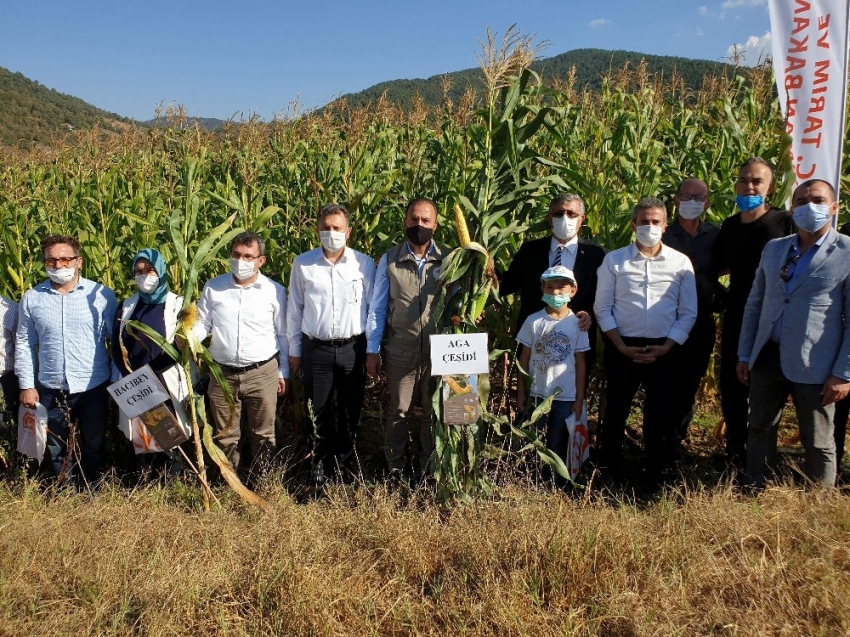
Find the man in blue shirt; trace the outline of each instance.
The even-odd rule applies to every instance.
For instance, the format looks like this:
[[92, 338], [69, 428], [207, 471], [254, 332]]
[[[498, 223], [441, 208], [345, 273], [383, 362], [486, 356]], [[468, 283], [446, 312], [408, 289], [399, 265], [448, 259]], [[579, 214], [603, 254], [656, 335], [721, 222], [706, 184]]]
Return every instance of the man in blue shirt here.
[[[112, 328], [117, 302], [112, 290], [81, 276], [80, 243], [73, 237], [53, 235], [43, 239], [41, 245], [44, 262], [49, 279], [26, 292], [20, 304], [15, 354], [15, 371], [21, 387], [20, 402], [30, 408], [41, 402], [48, 411], [48, 449], [55, 475], [72, 477], [75, 473], [75, 447], [79, 447], [79, 462], [84, 478], [90, 483], [98, 478], [102, 470], [102, 454], [107, 418], [108, 398], [107, 385], [114, 376], [106, 341], [112, 337]], [[74, 427], [72, 454], [66, 453], [72, 423]]]
[[389, 396], [385, 434], [385, 455], [391, 476], [398, 476], [405, 468], [409, 433], [408, 414], [418, 399], [424, 413], [419, 433], [422, 450], [418, 463], [422, 472], [428, 472], [434, 444], [431, 422], [431, 402], [434, 389], [430, 371], [430, 335], [436, 333], [436, 325], [432, 315], [432, 305], [440, 289], [439, 280], [442, 261], [448, 251], [432, 239], [437, 226], [437, 212], [435, 202], [420, 197], [409, 203], [405, 215], [405, 231], [406, 241], [391, 248], [379, 261], [367, 322], [367, 350], [366, 371], [371, 378], [377, 377], [380, 364], [380, 347], [385, 328], [389, 331], [386, 346], [386, 367]]

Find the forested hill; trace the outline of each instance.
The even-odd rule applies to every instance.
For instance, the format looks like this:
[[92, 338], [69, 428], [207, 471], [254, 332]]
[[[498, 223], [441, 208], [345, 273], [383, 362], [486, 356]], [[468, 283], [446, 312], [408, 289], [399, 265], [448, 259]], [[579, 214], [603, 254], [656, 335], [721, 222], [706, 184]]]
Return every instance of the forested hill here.
[[133, 124], [132, 120], [99, 109], [78, 98], [60, 93], [25, 77], [20, 73], [14, 73], [0, 66], [0, 144], [28, 146], [46, 144], [60, 135], [73, 130], [89, 129], [96, 125], [105, 130], [119, 131], [121, 127]]
[[[541, 74], [546, 82], [550, 83], [557, 79], [566, 80], [571, 67], [575, 66], [576, 72], [575, 88], [599, 89], [604, 74], [622, 69], [627, 62], [634, 68], [645, 59], [649, 73], [660, 73], [669, 78], [674, 71], [680, 75], [687, 86], [693, 89], [699, 89], [706, 74], [718, 74], [724, 72], [734, 72], [734, 67], [726, 63], [667, 56], [657, 56], [634, 52], [593, 49], [577, 49], [559, 55], [535, 61], [531, 68]], [[443, 98], [443, 83], [447, 76], [451, 81], [451, 88], [447, 96], [456, 103], [469, 85], [478, 91], [483, 88], [483, 77], [480, 68], [475, 68], [438, 75], [425, 79], [406, 79], [383, 82], [359, 92], [341, 96], [351, 107], [358, 107], [377, 100], [386, 92], [390, 102], [405, 109], [411, 106], [414, 95], [418, 93], [427, 106], [439, 106]]]

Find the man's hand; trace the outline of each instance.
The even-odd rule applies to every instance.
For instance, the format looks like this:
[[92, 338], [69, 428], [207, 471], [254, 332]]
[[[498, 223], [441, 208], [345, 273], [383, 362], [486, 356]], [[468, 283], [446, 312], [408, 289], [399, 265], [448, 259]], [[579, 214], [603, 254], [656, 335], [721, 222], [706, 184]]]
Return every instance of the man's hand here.
[[301, 360], [301, 356], [289, 356], [288, 361], [290, 370], [290, 374], [293, 375], [297, 373], [300, 367]]
[[286, 379], [282, 378], [278, 378], [278, 390], [277, 392], [279, 396], [284, 396], [287, 392], [287, 383]]
[[572, 409], [572, 413], [574, 414], [575, 420], [577, 423], [580, 421], [583, 409], [583, 401], [575, 400]]
[[29, 408], [34, 408], [39, 401], [39, 395], [38, 391], [34, 387], [29, 389], [25, 389], [20, 392], [19, 401], [25, 406]]
[[381, 366], [381, 361], [380, 354], [374, 353], [366, 354], [366, 372], [368, 377], [377, 380]]
[[644, 347], [642, 355], [643, 359], [643, 362], [653, 362], [659, 358], [669, 353], [673, 348], [676, 342], [669, 340], [662, 345], [649, 345]]
[[576, 312], [576, 317], [578, 320], [578, 326], [581, 331], [588, 331], [592, 325], [592, 321], [590, 316], [587, 312], [583, 311]]
[[658, 355], [651, 350], [650, 347], [656, 348], [660, 348], [663, 346], [630, 346], [624, 345], [619, 351], [625, 356], [637, 363], [646, 364], [654, 362]]
[[844, 380], [835, 376], [830, 376], [824, 384], [821, 393], [823, 397], [822, 404], [827, 405], [834, 403], [843, 399], [850, 394], [850, 382]]
[[749, 386], [749, 362], [739, 362], [736, 367], [736, 373], [739, 381], [746, 386]]

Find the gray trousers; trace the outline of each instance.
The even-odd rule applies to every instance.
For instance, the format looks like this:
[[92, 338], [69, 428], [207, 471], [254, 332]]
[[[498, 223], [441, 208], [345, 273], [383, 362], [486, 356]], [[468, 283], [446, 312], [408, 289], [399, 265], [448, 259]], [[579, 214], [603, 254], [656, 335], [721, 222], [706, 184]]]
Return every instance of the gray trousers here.
[[784, 405], [790, 393], [794, 403], [798, 421], [801, 441], [805, 451], [805, 474], [811, 480], [824, 486], [834, 486], [836, 476], [836, 458], [833, 425], [834, 404], [822, 406], [822, 384], [803, 384], [789, 381], [782, 372], [778, 346], [770, 342], [760, 353], [750, 374], [747, 462], [748, 479], [757, 487], [764, 486], [768, 472], [776, 467], [778, 425]]
[[405, 347], [390, 343], [386, 347], [386, 369], [389, 397], [389, 403], [386, 414], [385, 443], [385, 452], [388, 469], [404, 469], [406, 462], [406, 453], [410, 432], [408, 414], [417, 399], [423, 410], [423, 418], [419, 425], [419, 436], [422, 449], [420, 460], [420, 468], [425, 471], [429, 471], [430, 460], [434, 450], [434, 441], [431, 425], [433, 385], [431, 381], [430, 368], [430, 351], [423, 352], [417, 347]]

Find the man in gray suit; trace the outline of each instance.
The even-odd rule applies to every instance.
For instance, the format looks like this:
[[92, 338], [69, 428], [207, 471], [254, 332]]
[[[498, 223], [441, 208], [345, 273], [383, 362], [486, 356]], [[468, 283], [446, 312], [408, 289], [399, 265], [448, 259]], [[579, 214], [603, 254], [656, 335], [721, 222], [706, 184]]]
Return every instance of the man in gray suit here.
[[737, 374], [742, 383], [750, 385], [747, 469], [748, 479], [755, 487], [763, 487], [768, 469], [775, 464], [778, 425], [782, 409], [789, 394], [793, 397], [805, 454], [805, 472], [809, 479], [827, 486], [835, 484], [836, 460], [833, 432], [834, 403], [850, 394], [850, 238], [837, 233], [830, 222], [837, 213], [838, 205], [832, 185], [814, 178], [800, 185], [793, 194], [793, 216], [798, 233], [767, 243], [746, 305], [739, 344]]

